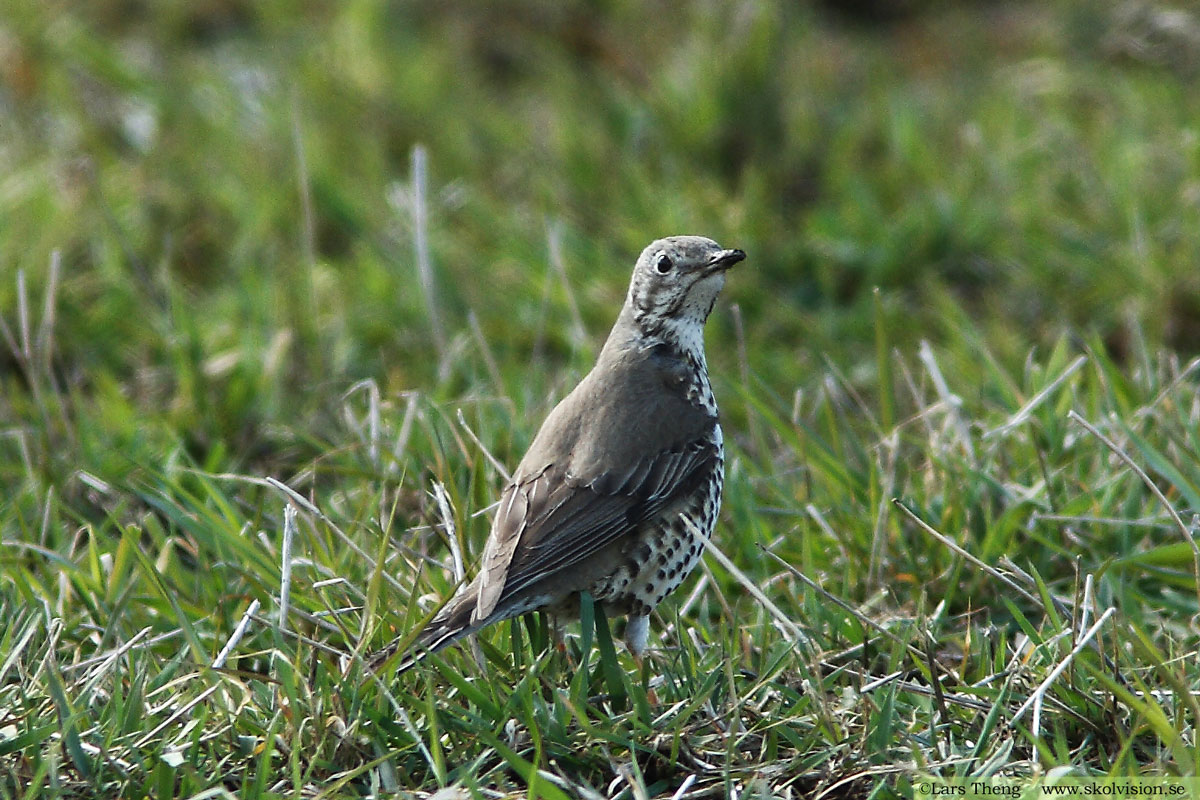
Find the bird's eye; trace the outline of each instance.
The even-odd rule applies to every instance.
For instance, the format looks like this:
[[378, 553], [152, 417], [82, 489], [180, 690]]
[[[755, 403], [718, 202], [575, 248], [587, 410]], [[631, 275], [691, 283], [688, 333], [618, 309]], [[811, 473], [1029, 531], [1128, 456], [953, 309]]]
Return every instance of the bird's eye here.
[[655, 265], [657, 272], [661, 274], [667, 274], [673, 269], [673, 263], [670, 257], [664, 254], [658, 256]]

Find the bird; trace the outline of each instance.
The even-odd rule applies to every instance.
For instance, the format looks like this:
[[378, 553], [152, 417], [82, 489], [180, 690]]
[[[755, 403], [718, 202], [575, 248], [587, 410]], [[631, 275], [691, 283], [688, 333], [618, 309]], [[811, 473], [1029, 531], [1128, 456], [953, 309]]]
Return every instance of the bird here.
[[[407, 669], [425, 656], [499, 621], [542, 609], [558, 620], [578, 617], [581, 592], [587, 592], [607, 613], [628, 615], [624, 638], [626, 648], [639, 662], [648, 645], [650, 612], [694, 570], [717, 521], [724, 481], [724, 441], [705, 357], [703, 328], [725, 283], [727, 270], [747, 257], [741, 249], [727, 249], [702, 236], [672, 236], [651, 242], [636, 260], [625, 301], [592, 370], [552, 409], [502, 492], [476, 577], [461, 588], [416, 636], [398, 670]], [[386, 662], [408, 636], [400, 637], [368, 659], [374, 669]]]

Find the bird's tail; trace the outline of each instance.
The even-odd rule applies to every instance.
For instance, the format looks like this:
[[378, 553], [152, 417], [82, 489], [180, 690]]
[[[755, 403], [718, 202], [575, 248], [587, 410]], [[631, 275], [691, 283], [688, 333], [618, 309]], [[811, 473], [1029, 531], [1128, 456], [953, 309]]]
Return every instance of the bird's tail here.
[[[397, 666], [397, 672], [402, 672], [412, 667], [430, 653], [436, 652], [481, 628], [482, 624], [472, 622], [472, 614], [476, 605], [476, 593], [464, 592], [451, 599], [426, 626], [408, 646], [406, 654]], [[402, 635], [369, 657], [367, 663], [370, 669], [377, 670], [393, 656], [409, 636]]]

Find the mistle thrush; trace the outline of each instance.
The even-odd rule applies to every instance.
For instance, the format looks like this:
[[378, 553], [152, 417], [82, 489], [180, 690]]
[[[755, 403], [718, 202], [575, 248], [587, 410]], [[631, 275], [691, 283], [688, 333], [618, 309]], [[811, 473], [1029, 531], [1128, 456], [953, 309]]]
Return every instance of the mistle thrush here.
[[[696, 566], [716, 521], [722, 493], [724, 449], [717, 408], [708, 377], [702, 329], [725, 282], [725, 270], [746, 257], [742, 250], [724, 249], [704, 236], [676, 236], [652, 242], [637, 259], [625, 304], [591, 372], [551, 411], [501, 497], [478, 575], [454, 596], [418, 636], [412, 653], [402, 666], [493, 623], [543, 608], [558, 616], [578, 616], [579, 593], [587, 591], [607, 612], [629, 614], [625, 637], [629, 651], [640, 657], [647, 645], [650, 613]], [[371, 665], [379, 665], [394, 651], [394, 645], [375, 655]]]

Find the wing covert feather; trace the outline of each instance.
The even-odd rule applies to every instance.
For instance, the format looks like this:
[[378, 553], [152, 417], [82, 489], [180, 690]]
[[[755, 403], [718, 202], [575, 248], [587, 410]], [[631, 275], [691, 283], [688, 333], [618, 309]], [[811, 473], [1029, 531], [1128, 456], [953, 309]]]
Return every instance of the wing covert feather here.
[[486, 618], [503, 599], [555, 574], [569, 572], [652, 517], [677, 498], [691, 492], [717, 459], [715, 449], [708, 441], [694, 442], [683, 450], [660, 453], [622, 475], [603, 474], [584, 484], [550, 467], [532, 480], [512, 485], [505, 491], [486, 554], [476, 614], [479, 621]]

